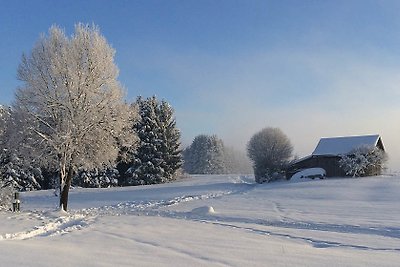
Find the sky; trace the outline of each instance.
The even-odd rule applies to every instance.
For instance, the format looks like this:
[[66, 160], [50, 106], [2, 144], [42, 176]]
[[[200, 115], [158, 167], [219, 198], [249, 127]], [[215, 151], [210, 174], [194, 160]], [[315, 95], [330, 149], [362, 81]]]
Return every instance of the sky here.
[[21, 84], [15, 76], [22, 53], [28, 53], [42, 33], [46, 33], [52, 24], [59, 25], [71, 36], [75, 24], [79, 22], [98, 25], [102, 33], [116, 51], [115, 61], [120, 70], [119, 79], [127, 92], [127, 101], [134, 101], [138, 95], [146, 97], [154, 95], [167, 101], [174, 107], [178, 126], [181, 130], [183, 144], [188, 145], [197, 134], [216, 134], [227, 145], [243, 150], [253, 134], [265, 127], [280, 127], [291, 141], [298, 158], [312, 153], [320, 137], [368, 134], [380, 134], [389, 155], [389, 170], [400, 170], [400, 125], [398, 121], [400, 113], [400, 15], [400, 1], [347, 0], [343, 1], [284, 0], [268, 1], [245, 0], [241, 1], [229, 0], [196, 0], [90, 1], [24, 1], [0, 0], [0, 104], [12, 104], [15, 89]]

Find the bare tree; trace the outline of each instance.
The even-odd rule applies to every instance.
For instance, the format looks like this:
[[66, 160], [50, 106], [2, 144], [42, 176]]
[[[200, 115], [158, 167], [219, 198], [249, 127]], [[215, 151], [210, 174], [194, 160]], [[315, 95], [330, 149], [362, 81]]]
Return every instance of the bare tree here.
[[292, 154], [293, 148], [287, 136], [278, 128], [273, 128], [269, 127], [263, 129], [254, 135], [253, 135], [247, 145], [247, 150], [249, 158], [253, 161], [253, 165], [256, 182], [260, 183], [272, 180], [274, 175], [279, 174], [287, 163]]
[[57, 26], [50, 27], [48, 36], [42, 35], [28, 56], [24, 55], [18, 69], [18, 78], [25, 84], [17, 90], [14, 108], [19, 115], [19, 136], [23, 137], [21, 149], [27, 157], [27, 151], [39, 160], [41, 165], [51, 166], [59, 171], [60, 183], [60, 207], [67, 211], [68, 195], [73, 175], [79, 167], [90, 169], [102, 166], [109, 166], [113, 164], [118, 155], [120, 145], [133, 146], [136, 137], [129, 125], [136, 119], [137, 114], [124, 103], [124, 93], [120, 84], [117, 80], [118, 69], [114, 62], [114, 50], [100, 33], [96, 26], [76, 24], [74, 36], [69, 37]]

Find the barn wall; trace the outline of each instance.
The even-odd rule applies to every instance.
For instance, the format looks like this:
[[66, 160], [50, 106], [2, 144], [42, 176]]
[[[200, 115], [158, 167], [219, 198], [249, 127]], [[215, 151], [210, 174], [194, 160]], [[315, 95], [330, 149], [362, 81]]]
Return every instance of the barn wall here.
[[336, 177], [340, 176], [341, 177], [346, 176], [344, 171], [340, 168], [339, 163], [339, 157], [331, 156], [313, 156], [311, 157], [303, 160], [296, 163], [291, 166], [290, 167], [288, 171], [288, 176], [294, 174], [297, 170], [309, 168], [323, 168], [326, 172], [326, 176], [329, 177]]

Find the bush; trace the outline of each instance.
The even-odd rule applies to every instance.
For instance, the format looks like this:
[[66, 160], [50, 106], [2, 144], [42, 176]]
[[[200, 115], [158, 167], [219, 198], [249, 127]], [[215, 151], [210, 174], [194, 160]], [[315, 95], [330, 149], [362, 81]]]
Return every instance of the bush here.
[[353, 150], [346, 155], [343, 155], [339, 161], [340, 167], [345, 171], [346, 175], [356, 177], [372, 175], [376, 175], [380, 174], [384, 164], [387, 160], [387, 156], [384, 151], [376, 147], [372, 146], [361, 146]]
[[263, 129], [254, 135], [247, 144], [247, 150], [249, 158], [252, 159], [255, 178], [256, 182], [260, 183], [272, 181], [283, 177], [283, 171], [292, 155], [293, 148], [287, 136], [278, 128], [273, 128], [269, 127]]

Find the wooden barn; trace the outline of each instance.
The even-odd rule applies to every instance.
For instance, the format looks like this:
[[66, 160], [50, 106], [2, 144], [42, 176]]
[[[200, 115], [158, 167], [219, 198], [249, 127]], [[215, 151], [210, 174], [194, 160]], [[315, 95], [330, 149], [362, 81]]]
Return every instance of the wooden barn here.
[[[361, 146], [375, 146], [385, 152], [385, 149], [382, 141], [380, 135], [363, 135], [361, 136], [349, 136], [343, 137], [321, 138], [313, 153], [309, 156], [299, 159], [290, 165], [287, 172], [287, 177], [291, 177], [295, 173], [302, 170], [310, 168], [321, 168], [325, 170], [327, 177], [341, 177], [346, 176], [345, 171], [340, 167], [339, 162], [342, 155], [346, 155], [353, 150]], [[377, 175], [381, 174], [381, 169], [375, 169], [369, 171], [368, 175]]]

